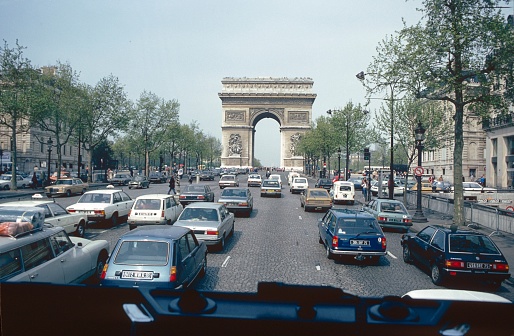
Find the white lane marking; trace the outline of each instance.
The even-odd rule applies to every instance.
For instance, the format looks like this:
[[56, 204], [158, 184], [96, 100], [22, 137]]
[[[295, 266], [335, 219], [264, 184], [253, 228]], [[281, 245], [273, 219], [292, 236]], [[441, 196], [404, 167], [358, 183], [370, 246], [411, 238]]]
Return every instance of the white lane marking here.
[[228, 256], [227, 257], [222, 264], [221, 267], [226, 267], [230, 258], [232, 257]]
[[299, 219], [302, 220], [302, 216], [299, 216]]
[[319, 272], [321, 268], [319, 265], [316, 265], [316, 268]]
[[396, 259], [398, 258], [389, 251], [387, 251], [387, 254], [393, 258]]

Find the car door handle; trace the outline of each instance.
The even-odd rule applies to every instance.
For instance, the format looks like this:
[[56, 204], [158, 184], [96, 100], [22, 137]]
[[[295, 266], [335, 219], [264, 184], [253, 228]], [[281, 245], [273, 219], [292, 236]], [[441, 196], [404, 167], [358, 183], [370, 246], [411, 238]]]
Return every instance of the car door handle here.
[[60, 260], [61, 264], [62, 263], [66, 262], [66, 260], [67, 259], [63, 258], [61, 259]]
[[39, 274], [37, 273], [33, 273], [35, 274], [31, 274], [30, 277], [31, 279], [35, 279]]

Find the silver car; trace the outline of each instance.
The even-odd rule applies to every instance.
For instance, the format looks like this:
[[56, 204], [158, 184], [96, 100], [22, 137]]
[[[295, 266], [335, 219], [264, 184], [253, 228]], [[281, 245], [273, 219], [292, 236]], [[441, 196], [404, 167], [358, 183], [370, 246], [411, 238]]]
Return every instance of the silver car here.
[[253, 197], [249, 188], [241, 187], [230, 187], [224, 189], [221, 193], [220, 197], [218, 200], [219, 203], [223, 203], [231, 213], [232, 211], [235, 215], [241, 213], [250, 218], [253, 208]]
[[225, 205], [220, 203], [206, 202], [194, 203], [187, 206], [182, 212], [174, 226], [179, 226], [186, 227], [192, 230], [198, 240], [205, 242], [206, 245], [213, 246], [219, 250], [223, 250], [226, 239], [234, 233], [234, 214], [228, 211]]

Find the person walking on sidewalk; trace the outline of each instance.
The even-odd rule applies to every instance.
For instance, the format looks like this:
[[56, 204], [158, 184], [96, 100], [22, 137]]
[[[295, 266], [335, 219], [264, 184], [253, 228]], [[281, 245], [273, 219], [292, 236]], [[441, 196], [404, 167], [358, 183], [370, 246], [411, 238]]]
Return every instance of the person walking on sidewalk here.
[[176, 194], [175, 187], [175, 179], [173, 175], [173, 173], [170, 177], [169, 185], [168, 196], [172, 190], [173, 192], [174, 196]]

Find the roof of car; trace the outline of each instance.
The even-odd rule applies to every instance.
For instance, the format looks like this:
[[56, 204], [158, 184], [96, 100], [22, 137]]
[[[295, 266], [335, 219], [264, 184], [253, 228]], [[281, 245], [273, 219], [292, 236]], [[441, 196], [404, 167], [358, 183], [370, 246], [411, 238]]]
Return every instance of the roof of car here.
[[222, 206], [223, 206], [223, 204], [214, 202], [195, 202], [187, 205], [187, 208], [200, 208], [217, 209]]
[[466, 234], [477, 235], [485, 235], [477, 231], [468, 229], [462, 229], [452, 230], [451, 227], [443, 226], [444, 225], [439, 225], [435, 224], [437, 225], [429, 225], [429, 226], [440, 230], [446, 233]]
[[64, 230], [64, 228], [56, 226], [56, 227], [45, 226], [44, 228], [38, 228], [22, 234], [20, 234], [15, 238], [8, 236], [0, 236], [0, 252], [4, 252], [39, 240], [45, 237], [47, 237]]
[[328, 210], [330, 211], [337, 217], [363, 217], [374, 218], [372, 215], [366, 212], [359, 210], [350, 209], [342, 208], [335, 208]]
[[137, 196], [136, 200], [143, 199], [163, 199], [167, 198], [174, 197], [173, 195], [165, 194], [147, 194], [143, 195]]
[[177, 239], [181, 237], [185, 234], [191, 230], [187, 228], [179, 226], [161, 225], [152, 225], [150, 226], [140, 226], [135, 229], [128, 232], [122, 235], [119, 239], [134, 238], [144, 239], [147, 238], [158, 238]]
[[13, 201], [2, 203], [1, 202], [0, 206], [35, 206], [43, 204], [54, 203], [56, 202], [53, 200], [21, 200], [19, 201]]
[[88, 191], [85, 193], [84, 194], [98, 193], [109, 194], [113, 194], [117, 192], [122, 191], [121, 189], [98, 189], [96, 190]]

